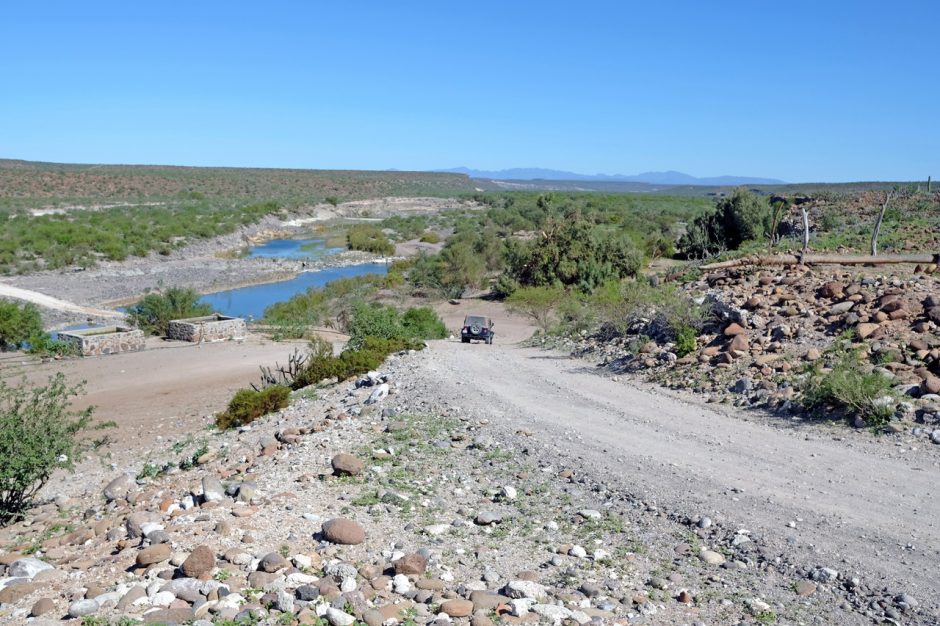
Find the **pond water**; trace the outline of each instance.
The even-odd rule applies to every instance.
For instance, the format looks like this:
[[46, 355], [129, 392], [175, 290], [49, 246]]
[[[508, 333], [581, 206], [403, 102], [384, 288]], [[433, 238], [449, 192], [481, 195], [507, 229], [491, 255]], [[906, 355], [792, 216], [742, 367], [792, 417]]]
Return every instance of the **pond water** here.
[[224, 291], [203, 296], [201, 300], [211, 305], [215, 311], [226, 315], [258, 319], [262, 317], [265, 309], [273, 303], [287, 300], [296, 294], [305, 292], [308, 288], [319, 288], [334, 280], [370, 274], [387, 274], [387, 266], [383, 263], [370, 263], [305, 272], [290, 280]]
[[344, 248], [332, 248], [326, 247], [326, 241], [321, 239], [274, 239], [250, 249], [248, 254], [252, 257], [296, 259], [317, 259], [329, 254], [340, 252]]

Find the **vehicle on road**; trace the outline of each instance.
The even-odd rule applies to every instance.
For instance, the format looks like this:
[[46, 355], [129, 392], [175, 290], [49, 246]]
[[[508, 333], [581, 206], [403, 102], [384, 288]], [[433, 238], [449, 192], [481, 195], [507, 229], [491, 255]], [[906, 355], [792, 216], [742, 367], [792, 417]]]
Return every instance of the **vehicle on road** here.
[[481, 340], [488, 344], [492, 344], [494, 339], [493, 322], [490, 318], [478, 315], [467, 315], [464, 320], [461, 332], [461, 339], [462, 343], [469, 343], [473, 340]]

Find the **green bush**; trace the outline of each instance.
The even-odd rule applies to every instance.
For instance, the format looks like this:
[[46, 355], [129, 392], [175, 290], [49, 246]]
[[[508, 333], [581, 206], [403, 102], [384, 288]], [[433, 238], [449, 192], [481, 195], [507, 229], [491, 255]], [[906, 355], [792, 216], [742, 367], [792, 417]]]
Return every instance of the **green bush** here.
[[35, 305], [30, 303], [20, 304], [15, 302], [0, 300], [0, 350], [16, 350], [24, 347], [27, 343], [31, 344], [45, 336], [39, 309]]
[[675, 330], [675, 335], [676, 353], [679, 358], [683, 357], [693, 352], [697, 349], [697, 343], [698, 333], [693, 327], [680, 325]]
[[24, 381], [19, 387], [12, 387], [0, 380], [0, 523], [5, 523], [22, 515], [31, 505], [32, 499], [56, 469], [73, 470], [76, 461], [80, 460], [82, 449], [77, 437], [83, 431], [89, 428], [92, 412], [91, 408], [80, 411], [70, 411], [71, 398], [79, 394], [81, 387], [67, 387], [64, 376], [60, 373], [51, 378], [45, 386], [30, 386]]
[[403, 336], [409, 338], [432, 339], [442, 339], [448, 337], [448, 332], [443, 322], [434, 310], [429, 307], [413, 307], [406, 310], [402, 316], [401, 323], [403, 330]]
[[680, 249], [687, 258], [704, 258], [725, 251], [738, 249], [744, 242], [763, 238], [770, 231], [772, 218], [769, 206], [764, 198], [742, 188], [737, 188], [730, 197], [719, 199], [716, 203], [715, 208], [695, 218], [679, 242]]
[[236, 392], [225, 411], [216, 416], [216, 425], [221, 429], [227, 429], [246, 425], [263, 416], [281, 409], [287, 406], [290, 390], [287, 386], [273, 385], [260, 390], [245, 388]]
[[420, 241], [424, 243], [435, 244], [439, 243], [442, 240], [439, 234], [433, 231], [426, 231], [420, 235]]
[[347, 346], [353, 350], [359, 350], [367, 339], [402, 340], [437, 339], [445, 337], [447, 332], [443, 323], [434, 311], [426, 307], [409, 309], [403, 314], [393, 307], [379, 304], [358, 303], [353, 306], [349, 321], [345, 331], [351, 336]]
[[413, 339], [397, 338], [390, 339], [373, 337], [366, 337], [357, 349], [347, 348], [337, 357], [324, 351], [312, 352], [301, 371], [295, 377], [291, 387], [295, 390], [333, 378], [341, 380], [364, 374], [380, 367], [387, 357], [393, 353], [408, 349], [422, 349], [421, 342]]
[[555, 310], [558, 304], [564, 297], [564, 290], [559, 287], [551, 286], [536, 286], [517, 289], [506, 301], [509, 311], [525, 316], [534, 321], [543, 332], [548, 332], [552, 325], [555, 317]]
[[859, 354], [855, 351], [845, 351], [840, 349], [836, 351], [836, 359], [829, 371], [824, 373], [817, 365], [807, 369], [803, 391], [802, 402], [807, 409], [816, 410], [835, 408], [858, 415], [870, 426], [883, 425], [891, 419], [894, 411], [894, 402], [886, 404], [880, 400], [885, 397], [894, 399], [895, 395], [891, 379], [877, 372], [864, 370]]
[[381, 229], [373, 225], [365, 224], [358, 224], [350, 227], [347, 232], [347, 245], [349, 249], [363, 251], [388, 256], [395, 254], [395, 247]]
[[170, 320], [210, 315], [213, 311], [210, 305], [199, 302], [201, 295], [193, 289], [173, 287], [168, 289], [162, 293], [153, 293], [146, 296], [140, 301], [128, 309], [128, 318], [135, 324], [149, 334], [166, 335]]
[[690, 345], [689, 338], [702, 330], [709, 317], [709, 312], [706, 307], [695, 302], [671, 283], [654, 286], [648, 280], [639, 280], [607, 283], [590, 296], [588, 302], [596, 311], [607, 335], [620, 336], [639, 332], [659, 341], [682, 341], [683, 350]]

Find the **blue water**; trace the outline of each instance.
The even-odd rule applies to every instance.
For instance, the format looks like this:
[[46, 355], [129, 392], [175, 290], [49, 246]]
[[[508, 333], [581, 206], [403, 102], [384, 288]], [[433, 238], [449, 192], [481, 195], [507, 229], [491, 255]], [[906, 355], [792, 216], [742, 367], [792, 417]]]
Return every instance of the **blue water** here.
[[211, 305], [215, 311], [229, 316], [261, 318], [266, 307], [276, 302], [285, 301], [297, 294], [305, 292], [308, 288], [319, 288], [334, 280], [370, 274], [386, 274], [388, 269], [384, 263], [373, 263], [326, 269], [302, 273], [293, 279], [280, 282], [247, 287], [220, 292], [203, 296], [202, 301]]
[[336, 253], [343, 250], [343, 248], [329, 248], [325, 246], [326, 241], [319, 239], [275, 239], [250, 249], [249, 256], [254, 257], [296, 259], [316, 259], [328, 254]]

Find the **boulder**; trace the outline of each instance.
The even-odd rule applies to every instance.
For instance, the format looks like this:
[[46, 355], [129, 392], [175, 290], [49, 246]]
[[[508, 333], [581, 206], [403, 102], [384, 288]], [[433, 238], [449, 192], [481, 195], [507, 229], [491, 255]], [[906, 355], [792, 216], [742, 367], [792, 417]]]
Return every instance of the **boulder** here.
[[341, 453], [334, 456], [331, 462], [334, 474], [338, 476], [356, 476], [362, 473], [365, 464], [359, 459], [351, 454], [345, 453]]
[[143, 549], [137, 554], [136, 559], [137, 565], [143, 567], [168, 560], [171, 555], [171, 548], [169, 544], [152, 545]]
[[103, 494], [108, 502], [120, 499], [125, 499], [129, 493], [136, 485], [136, 481], [134, 476], [128, 473], [124, 473], [111, 480], [103, 490]]
[[180, 570], [184, 576], [192, 578], [201, 578], [208, 575], [215, 566], [215, 555], [212, 549], [204, 545], [200, 545], [193, 550], [180, 567]]
[[428, 564], [428, 559], [424, 555], [417, 553], [410, 553], [394, 562], [395, 574], [416, 575], [422, 575], [426, 571]]
[[10, 566], [8, 573], [10, 577], [17, 578], [25, 578], [31, 580], [38, 574], [43, 571], [54, 569], [53, 566], [39, 559], [28, 557], [16, 559]]
[[334, 518], [323, 523], [322, 528], [324, 538], [331, 543], [349, 545], [357, 545], [363, 542], [365, 538], [363, 527], [358, 523], [352, 520], [345, 518]]

